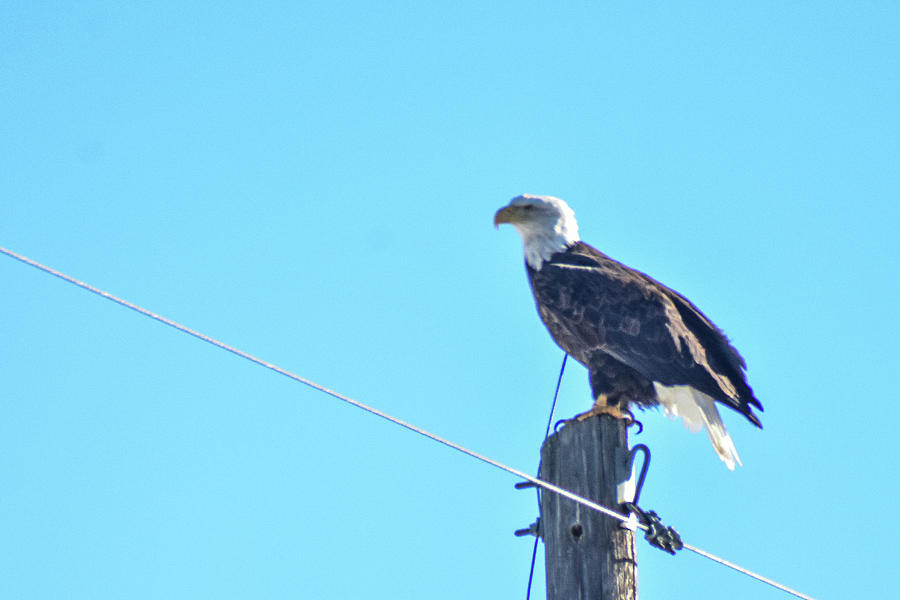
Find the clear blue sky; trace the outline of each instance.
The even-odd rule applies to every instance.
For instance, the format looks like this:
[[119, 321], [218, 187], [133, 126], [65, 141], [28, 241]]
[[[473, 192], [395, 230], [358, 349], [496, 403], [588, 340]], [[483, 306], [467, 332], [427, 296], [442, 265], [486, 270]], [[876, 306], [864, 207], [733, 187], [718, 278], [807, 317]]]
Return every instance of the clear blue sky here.
[[[643, 499], [693, 543], [822, 599], [881, 597], [896, 573], [897, 436], [900, 317], [900, 144], [900, 8], [895, 2], [465, 3], [55, 3], [7, 1], [0, 9], [0, 244], [524, 470], [534, 470], [561, 355], [535, 315], [515, 231], [491, 228], [492, 213], [519, 192], [559, 195], [576, 209], [584, 239], [688, 295], [728, 333], [749, 362], [749, 378], [765, 408], [763, 432], [731, 414], [725, 417], [746, 466], [730, 474], [704, 439], [655, 413], [643, 418], [654, 461]], [[534, 494], [513, 490], [514, 478], [0, 256], [0, 595], [4, 598], [524, 598], [531, 542], [511, 535], [536, 517]], [[690, 554], [670, 557], [639, 542], [640, 589], [644, 599], [778, 599], [784, 595]], [[590, 404], [584, 369], [572, 363], [564, 378], [560, 415], [584, 411]], [[540, 568], [534, 598], [545, 594]]]

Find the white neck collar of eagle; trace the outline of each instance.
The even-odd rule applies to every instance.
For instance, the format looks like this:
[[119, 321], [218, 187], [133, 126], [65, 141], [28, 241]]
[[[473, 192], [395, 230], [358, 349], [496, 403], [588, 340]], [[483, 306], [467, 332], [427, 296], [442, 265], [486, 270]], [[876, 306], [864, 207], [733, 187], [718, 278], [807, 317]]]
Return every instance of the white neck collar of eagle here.
[[540, 270], [545, 262], [554, 254], [565, 250], [575, 243], [579, 241], [578, 226], [574, 216], [574, 212], [566, 206], [566, 210], [560, 216], [552, 228], [538, 228], [528, 227], [525, 223], [517, 227], [523, 239], [524, 253], [527, 264], [536, 270]]

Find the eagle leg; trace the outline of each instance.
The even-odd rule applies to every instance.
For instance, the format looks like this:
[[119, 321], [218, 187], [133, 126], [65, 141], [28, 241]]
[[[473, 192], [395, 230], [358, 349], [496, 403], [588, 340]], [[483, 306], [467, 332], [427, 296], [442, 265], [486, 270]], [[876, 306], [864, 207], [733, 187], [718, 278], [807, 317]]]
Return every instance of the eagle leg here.
[[563, 419], [556, 422], [554, 426], [554, 431], [558, 432], [561, 426], [576, 422], [581, 422], [594, 416], [605, 415], [626, 421], [625, 427], [630, 427], [634, 425], [638, 425], [637, 435], [643, 431], [643, 426], [642, 422], [636, 419], [631, 410], [621, 408], [616, 400], [610, 401], [608, 395], [604, 394], [600, 394], [590, 410], [576, 415], [569, 419]]
[[605, 394], [600, 394], [596, 399], [594, 404], [590, 410], [577, 415], [568, 421], [580, 422], [597, 415], [607, 415], [614, 418], [629, 421], [628, 426], [637, 422], [630, 410], [621, 408], [617, 400], [610, 401], [609, 396]]

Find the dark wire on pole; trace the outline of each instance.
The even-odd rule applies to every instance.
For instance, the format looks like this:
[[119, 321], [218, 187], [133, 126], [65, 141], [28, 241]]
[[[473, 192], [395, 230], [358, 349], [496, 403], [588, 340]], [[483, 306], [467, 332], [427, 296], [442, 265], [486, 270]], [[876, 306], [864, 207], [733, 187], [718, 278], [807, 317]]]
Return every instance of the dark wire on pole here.
[[547, 440], [553, 421], [562, 379], [566, 365], [568, 354], [564, 352], [564, 355], [556, 386], [550, 413], [546, 428], [544, 441]]
[[[562, 379], [566, 365], [568, 354], [564, 353], [562, 364], [558, 378], [545, 433], [544, 443], [547, 440], [555, 412]], [[532, 587], [538, 545], [540, 538], [539, 530], [535, 532], [535, 538], [533, 548], [526, 596], [526, 600], [530, 600], [530, 596]], [[539, 511], [540, 513], [541, 499], [541, 493], [540, 488], [536, 488]], [[540, 476], [540, 462], [537, 475]]]

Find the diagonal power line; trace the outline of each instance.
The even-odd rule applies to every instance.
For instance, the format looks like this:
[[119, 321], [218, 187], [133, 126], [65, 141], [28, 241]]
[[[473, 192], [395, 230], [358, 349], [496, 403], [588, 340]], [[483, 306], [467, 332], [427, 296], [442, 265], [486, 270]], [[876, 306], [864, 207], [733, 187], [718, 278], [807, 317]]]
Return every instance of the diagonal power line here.
[[[38, 262], [0, 246], [0, 253], [141, 314], [247, 360], [379, 417], [525, 480], [545, 490], [558, 494], [584, 506], [623, 522], [629, 521], [626, 516], [586, 498], [492, 459], [391, 415], [312, 381], [181, 324], [93, 286]], [[803, 600], [815, 600], [809, 596], [710, 553], [685, 543], [684, 548]], [[647, 526], [637, 523], [638, 528], [646, 530]]]

